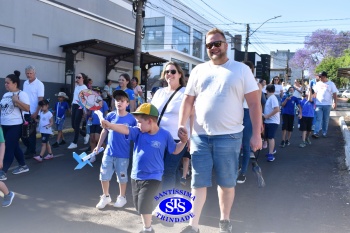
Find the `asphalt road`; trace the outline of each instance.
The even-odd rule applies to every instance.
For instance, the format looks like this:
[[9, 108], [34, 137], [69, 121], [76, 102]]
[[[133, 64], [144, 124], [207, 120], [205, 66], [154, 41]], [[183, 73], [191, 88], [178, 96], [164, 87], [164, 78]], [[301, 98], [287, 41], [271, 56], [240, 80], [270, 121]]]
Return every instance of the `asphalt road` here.
[[[335, 116], [330, 122], [329, 138], [312, 139], [312, 145], [305, 148], [299, 148], [300, 134], [296, 129], [291, 139], [291, 145], [285, 148], [277, 148], [276, 160], [272, 163], [266, 162], [264, 155], [267, 150], [261, 152], [259, 163], [262, 168], [267, 187], [257, 188], [256, 180], [252, 173], [248, 173], [246, 183], [238, 185], [236, 191], [236, 197], [230, 219], [233, 223], [233, 232], [275, 232], [284, 233], [337, 232], [341, 233], [350, 232], [350, 176], [344, 165], [344, 142]], [[39, 163], [34, 160], [27, 160], [30, 172], [18, 175], [8, 174], [6, 185], [17, 194], [12, 205], [7, 208], [0, 208], [0, 232], [13, 233], [25, 232], [29, 233], [46, 232], [50, 233], [63, 232], [77, 232], [129, 233], [140, 232], [142, 225], [140, 219], [133, 206], [130, 185], [128, 187], [127, 198], [128, 202], [125, 208], [119, 209], [114, 208], [112, 204], [100, 211], [95, 208], [101, 194], [101, 188], [98, 178], [101, 156], [99, 156], [93, 167], [86, 166], [81, 170], [74, 170], [76, 163], [72, 156], [72, 151], [63, 146], [54, 150], [55, 159]], [[215, 187], [208, 189], [208, 196], [200, 222], [201, 233], [218, 232], [219, 210], [216, 191]], [[157, 223], [153, 226], [157, 233], [177, 233], [187, 223], [176, 223], [174, 227], [165, 227], [161, 223]], [[117, 183], [113, 177], [110, 190], [114, 202], [118, 192]], [[86, 148], [81, 139], [77, 152], [81, 152]], [[67, 134], [68, 139], [72, 139], [72, 134]], [[280, 144], [278, 138], [275, 143]], [[13, 168], [17, 165], [14, 161]]]

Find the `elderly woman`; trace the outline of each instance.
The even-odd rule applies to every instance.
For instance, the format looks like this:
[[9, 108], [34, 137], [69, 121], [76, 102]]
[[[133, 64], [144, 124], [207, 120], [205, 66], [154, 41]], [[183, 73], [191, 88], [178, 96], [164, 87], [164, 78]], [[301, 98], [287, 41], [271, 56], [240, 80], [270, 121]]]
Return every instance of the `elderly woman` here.
[[30, 171], [25, 162], [24, 155], [19, 145], [19, 140], [22, 133], [22, 124], [24, 123], [23, 112], [28, 112], [30, 107], [29, 97], [26, 93], [20, 90], [20, 78], [19, 80], [20, 72], [15, 70], [14, 74], [9, 74], [5, 79], [5, 87], [8, 92], [4, 94], [2, 98], [0, 103], [1, 109], [1, 123], [4, 135], [5, 141], [5, 151], [2, 170], [0, 170], [0, 180], [6, 180], [7, 176], [6, 174], [12, 163], [15, 157], [19, 165], [16, 169], [11, 172], [14, 174], [18, 174]]
[[[161, 88], [157, 90], [154, 95], [151, 102], [155, 106], [156, 106], [160, 114], [158, 122], [159, 126], [169, 131], [176, 142], [180, 140], [177, 134], [178, 128], [179, 112], [182, 101], [184, 94], [185, 89], [184, 84], [184, 73], [181, 67], [177, 63], [173, 62], [168, 62], [164, 67], [161, 76], [161, 80], [164, 80], [168, 83], [167, 87]], [[162, 190], [166, 190], [170, 189], [175, 188], [176, 184], [176, 176], [179, 165], [184, 153], [187, 147], [180, 153], [176, 155], [170, 154], [165, 153], [164, 164], [164, 170], [162, 184]]]

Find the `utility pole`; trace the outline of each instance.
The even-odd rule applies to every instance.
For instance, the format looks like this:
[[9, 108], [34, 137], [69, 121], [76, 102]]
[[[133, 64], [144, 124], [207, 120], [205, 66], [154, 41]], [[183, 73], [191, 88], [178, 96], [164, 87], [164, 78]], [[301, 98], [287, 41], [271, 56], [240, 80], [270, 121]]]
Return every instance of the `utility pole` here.
[[143, 26], [143, 19], [144, 15], [143, 10], [143, 6], [146, 1], [147, 0], [133, 0], [133, 8], [136, 13], [135, 37], [134, 48], [133, 72], [133, 77], [137, 77], [139, 81], [140, 79], [141, 81], [141, 44], [142, 36], [141, 34]]
[[248, 48], [250, 32], [250, 28], [249, 24], [247, 24], [246, 35], [245, 46], [244, 44], [245, 49], [244, 60], [245, 62], [248, 61]]
[[285, 82], [287, 83], [289, 79], [289, 54], [290, 50], [288, 49], [287, 53], [286, 66], [286, 71]]
[[251, 33], [250, 32], [250, 27], [248, 23], [247, 26], [247, 31], [245, 45], [245, 52], [244, 61], [247, 61], [248, 59], [248, 53], [249, 37], [251, 36], [262, 26], [267, 22], [274, 19], [281, 17], [282, 16], [276, 16], [274, 17], [269, 19], [264, 22], [256, 29]]

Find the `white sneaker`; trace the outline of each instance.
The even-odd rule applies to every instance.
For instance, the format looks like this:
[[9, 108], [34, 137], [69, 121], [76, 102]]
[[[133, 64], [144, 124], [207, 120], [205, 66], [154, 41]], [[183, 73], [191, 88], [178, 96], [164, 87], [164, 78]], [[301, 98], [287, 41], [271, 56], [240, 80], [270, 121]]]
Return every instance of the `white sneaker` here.
[[91, 135], [87, 134], [86, 135], [84, 138], [84, 144], [88, 144], [90, 136]]
[[90, 157], [89, 161], [92, 163], [96, 161], [96, 156], [94, 155]]
[[110, 196], [108, 196], [108, 197], [103, 194], [103, 195], [100, 196], [100, 200], [99, 202], [96, 206], [97, 209], [101, 209], [105, 208], [106, 205], [112, 201]]
[[127, 202], [126, 197], [120, 196], [120, 194], [117, 198], [116, 203], [115, 201], [114, 207], [120, 208], [124, 206]]
[[71, 143], [68, 148], [69, 149], [73, 149], [77, 148], [77, 144], [73, 143]]

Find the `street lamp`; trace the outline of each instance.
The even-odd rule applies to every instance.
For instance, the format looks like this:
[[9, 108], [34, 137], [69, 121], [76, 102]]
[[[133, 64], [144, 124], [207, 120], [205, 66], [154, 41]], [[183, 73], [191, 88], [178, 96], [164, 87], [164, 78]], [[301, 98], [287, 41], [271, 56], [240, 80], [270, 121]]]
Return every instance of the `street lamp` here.
[[249, 37], [251, 36], [261, 27], [267, 22], [274, 19], [281, 17], [281, 14], [280, 16], [276, 16], [267, 20], [264, 22], [256, 29], [254, 31], [250, 33], [250, 27], [248, 23], [247, 26], [247, 32], [246, 39], [244, 47], [245, 47], [245, 52], [244, 61], [247, 61], [248, 59], [248, 51]]

